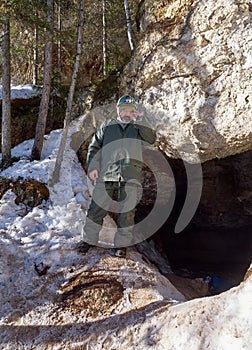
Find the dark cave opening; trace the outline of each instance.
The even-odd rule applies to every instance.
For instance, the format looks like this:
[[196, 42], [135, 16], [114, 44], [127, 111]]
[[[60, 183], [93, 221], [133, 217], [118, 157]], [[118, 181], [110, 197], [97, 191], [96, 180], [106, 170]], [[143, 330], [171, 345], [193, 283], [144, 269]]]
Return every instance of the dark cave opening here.
[[175, 274], [182, 277], [193, 278], [217, 277], [219, 282], [215, 289], [216, 294], [239, 284], [242, 280], [251, 262], [252, 252], [252, 166], [251, 162], [252, 150], [244, 153], [222, 159], [215, 159], [202, 164], [203, 185], [201, 197], [196, 213], [187, 227], [182, 232], [175, 234], [174, 228], [184, 203], [187, 189], [187, 182], [186, 173], [183, 161], [171, 159], [168, 160], [172, 169], [176, 186], [176, 198], [171, 214], [165, 223], [151, 238], [155, 240], [157, 246], [167, 256], [170, 266]]

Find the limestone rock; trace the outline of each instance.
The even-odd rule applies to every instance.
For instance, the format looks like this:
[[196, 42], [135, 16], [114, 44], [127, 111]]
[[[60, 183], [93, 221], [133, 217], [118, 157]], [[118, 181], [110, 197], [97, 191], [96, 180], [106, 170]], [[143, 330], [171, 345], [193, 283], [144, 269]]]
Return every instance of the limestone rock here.
[[215, 158], [221, 158], [251, 149], [252, 143], [252, 121], [251, 117], [252, 103], [251, 93], [252, 89], [252, 29], [251, 25], [252, 15], [251, 1], [243, 0], [238, 3], [232, 0], [225, 0], [220, 3], [213, 0], [195, 1], [184, 0], [164, 2], [155, 5], [150, 1], [144, 1], [140, 26], [143, 32], [142, 37], [132, 59], [126, 68], [121, 83], [121, 90], [135, 94], [146, 109], [147, 114], [158, 133], [158, 145], [167, 155], [177, 158], [181, 158], [190, 162], [202, 162]]

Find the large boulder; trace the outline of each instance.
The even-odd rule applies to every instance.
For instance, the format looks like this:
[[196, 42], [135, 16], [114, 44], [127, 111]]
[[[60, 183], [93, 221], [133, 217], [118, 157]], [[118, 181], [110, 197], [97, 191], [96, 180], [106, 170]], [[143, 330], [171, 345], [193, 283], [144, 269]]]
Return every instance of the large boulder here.
[[121, 83], [121, 91], [127, 91], [136, 95], [146, 108], [149, 115], [153, 115], [152, 121], [158, 132], [158, 145], [169, 156], [186, 160], [190, 162], [202, 162], [215, 158], [221, 158], [248, 150], [252, 148], [252, 121], [251, 117], [252, 105], [252, 29], [251, 25], [252, 15], [252, 6], [248, 0], [244, 0], [237, 2], [233, 0], [225, 0], [221, 2], [213, 0], [193, 1], [184, 0], [157, 3], [146, 0], [140, 9], [140, 20], [139, 25], [142, 31], [142, 37], [129, 64], [126, 68]]

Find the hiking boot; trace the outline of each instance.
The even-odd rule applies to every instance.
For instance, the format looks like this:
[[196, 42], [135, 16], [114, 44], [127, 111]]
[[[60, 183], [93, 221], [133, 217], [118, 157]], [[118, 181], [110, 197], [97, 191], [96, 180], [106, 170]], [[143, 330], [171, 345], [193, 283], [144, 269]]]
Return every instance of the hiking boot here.
[[78, 247], [77, 245], [77, 250], [78, 252], [83, 254], [87, 253], [90, 248], [93, 247], [94, 247], [94, 245], [90, 245], [90, 244], [83, 241], [84, 242], [79, 243]]
[[112, 255], [117, 257], [124, 258], [126, 257], [126, 252], [127, 252], [126, 248], [113, 248], [112, 251]]

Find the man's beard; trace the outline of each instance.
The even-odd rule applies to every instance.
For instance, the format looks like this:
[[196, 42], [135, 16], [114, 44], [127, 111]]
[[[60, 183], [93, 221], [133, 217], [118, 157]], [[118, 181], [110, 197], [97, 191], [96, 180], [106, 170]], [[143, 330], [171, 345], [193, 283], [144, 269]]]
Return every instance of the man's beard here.
[[130, 116], [126, 116], [122, 117], [120, 115], [118, 119], [122, 122], [124, 123], [128, 123], [131, 122], [132, 118]]

